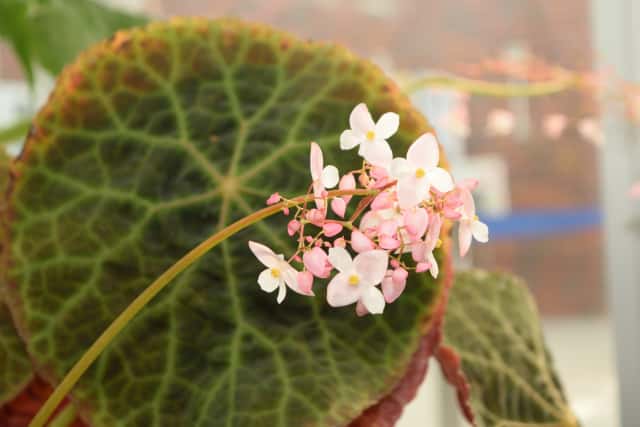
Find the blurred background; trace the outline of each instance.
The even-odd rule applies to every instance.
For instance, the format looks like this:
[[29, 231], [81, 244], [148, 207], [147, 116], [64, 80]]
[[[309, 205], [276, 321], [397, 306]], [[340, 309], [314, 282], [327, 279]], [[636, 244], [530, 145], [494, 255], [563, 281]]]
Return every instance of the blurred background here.
[[[638, 289], [640, 242], [631, 222], [640, 204], [629, 197], [628, 190], [640, 174], [637, 128], [619, 105], [599, 98], [598, 94], [573, 91], [533, 98], [500, 98], [468, 95], [446, 89], [413, 90], [412, 99], [436, 127], [457, 179], [475, 175], [490, 193], [479, 193], [480, 217], [490, 225], [492, 238], [488, 245], [475, 245], [470, 263], [481, 268], [513, 272], [527, 281], [539, 304], [544, 321], [545, 332], [572, 405], [585, 427], [640, 426], [634, 387], [640, 384], [637, 362], [640, 358], [640, 293]], [[581, 72], [610, 69], [631, 81], [640, 81], [640, 41], [636, 24], [640, 23], [640, 4], [631, 0], [312, 0], [218, 0], [214, 2], [191, 0], [112, 0], [103, 3], [164, 18], [176, 15], [233, 16], [267, 23], [306, 38], [335, 41], [376, 62], [402, 83], [443, 71], [474, 77], [473, 72], [489, 58], [515, 61], [533, 56], [555, 65]], [[0, 128], [35, 112], [52, 86], [54, 80], [42, 70], [35, 70], [35, 90], [29, 90], [19, 63], [7, 45], [0, 44]], [[443, 383], [437, 366], [433, 366], [429, 379], [402, 419], [400, 427], [424, 425], [462, 426], [451, 390]]]

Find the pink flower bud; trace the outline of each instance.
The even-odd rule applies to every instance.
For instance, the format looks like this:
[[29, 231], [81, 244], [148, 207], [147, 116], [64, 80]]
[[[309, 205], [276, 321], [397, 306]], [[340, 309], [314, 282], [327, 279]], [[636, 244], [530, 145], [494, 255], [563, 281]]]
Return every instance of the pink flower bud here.
[[382, 249], [388, 250], [392, 250], [397, 249], [400, 245], [400, 241], [392, 237], [388, 236], [382, 236], [379, 240], [379, 244]]
[[328, 260], [328, 257], [325, 251], [318, 247], [315, 247], [309, 251], [305, 252], [303, 256], [303, 261], [306, 268], [315, 276], [319, 278], [326, 278], [330, 275], [332, 267]]
[[287, 226], [287, 231], [289, 235], [289, 236], [293, 236], [295, 234], [300, 230], [301, 226], [300, 222], [296, 220], [290, 220]]
[[331, 237], [335, 236], [341, 232], [343, 228], [342, 224], [332, 222], [328, 222], [323, 225], [323, 229], [324, 233], [327, 237]]
[[387, 274], [383, 280], [381, 285], [383, 294], [386, 302], [388, 303], [392, 303], [401, 295], [404, 290], [406, 286], [406, 275], [404, 281], [396, 283], [393, 277], [396, 273], [389, 270]]
[[430, 263], [426, 262], [421, 262], [416, 265], [416, 272], [421, 273], [429, 270], [431, 266]]
[[368, 314], [369, 314], [369, 312], [362, 302], [362, 301], [359, 300], [357, 303], [356, 308], [356, 313], [358, 317], [362, 317]]
[[345, 240], [344, 237], [340, 237], [333, 242], [333, 246], [335, 247], [339, 247], [346, 248], [347, 245]]
[[310, 209], [312, 210], [307, 211], [306, 216], [305, 214], [306, 219], [314, 225], [320, 227], [324, 224], [324, 221], [326, 216], [326, 212], [325, 210], [317, 209]]
[[297, 272], [297, 280], [300, 291], [305, 295], [313, 296], [314, 294], [312, 288], [314, 279], [312, 274], [308, 271]]
[[419, 208], [418, 209], [406, 211], [404, 215], [404, 221], [405, 227], [408, 233], [414, 238], [419, 239], [423, 236], [426, 231], [429, 221], [429, 216], [425, 209]]
[[[348, 174], [347, 174], [342, 177], [339, 183], [339, 189], [342, 190], [352, 190], [356, 188], [356, 182], [354, 177], [352, 173]], [[341, 197], [345, 200], [345, 205], [348, 204], [352, 197], [351, 195], [346, 195]]]
[[376, 244], [372, 241], [360, 231], [356, 229], [352, 231], [351, 236], [351, 246], [355, 252], [359, 253], [368, 251], [374, 249]]
[[358, 178], [359, 183], [364, 187], [366, 187], [369, 185], [370, 181], [370, 179], [368, 175], [364, 174], [360, 174]]
[[288, 207], [284, 207], [282, 211], [285, 216], [288, 216], [290, 212], [290, 211]]
[[334, 198], [331, 202], [331, 208], [335, 214], [339, 216], [340, 218], [344, 218], [344, 217], [346, 210], [346, 203], [344, 199], [342, 198]]
[[276, 193], [271, 194], [269, 198], [267, 199], [266, 204], [268, 205], [272, 205], [277, 203], [280, 202], [281, 198], [281, 197], [278, 192], [274, 192]]
[[400, 265], [400, 264], [397, 259], [391, 259], [390, 262], [391, 267], [395, 268], [394, 269], [399, 267]]
[[299, 255], [295, 255], [293, 258], [293, 261], [294, 259], [297, 263], [298, 262], [302, 263], [303, 262], [300, 256]]
[[392, 277], [393, 283], [397, 285], [405, 285], [408, 277], [408, 271], [402, 268], [396, 268], [393, 272]]

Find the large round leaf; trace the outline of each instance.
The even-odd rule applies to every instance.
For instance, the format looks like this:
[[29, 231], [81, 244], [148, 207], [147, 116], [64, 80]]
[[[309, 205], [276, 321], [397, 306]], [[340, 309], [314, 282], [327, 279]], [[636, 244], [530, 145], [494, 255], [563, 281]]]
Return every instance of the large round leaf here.
[[[400, 112], [401, 128], [391, 145], [402, 155], [409, 143], [429, 127], [379, 69], [336, 46], [301, 41], [266, 27], [225, 20], [212, 22], [193, 19], [162, 23], [122, 33], [84, 54], [63, 73], [50, 100], [37, 117], [16, 169], [8, 202], [12, 213], [9, 224], [12, 292], [30, 353], [50, 382], [58, 381], [110, 321], [154, 278], [196, 244], [221, 227], [264, 205], [265, 198], [274, 190], [292, 196], [307, 191], [309, 140], [316, 140], [325, 148], [327, 160], [345, 171], [359, 166], [356, 154], [339, 152], [338, 138], [354, 105], [364, 100], [376, 116], [386, 111]], [[285, 230], [286, 218], [281, 214], [238, 235], [211, 252], [184, 273], [131, 323], [85, 376], [72, 395], [82, 404], [84, 416], [95, 426], [288, 426], [345, 425], [390, 391], [404, 373], [429, 324], [430, 314], [441, 288], [437, 282], [424, 278], [411, 282], [402, 298], [386, 310], [384, 316], [357, 318], [352, 307], [334, 310], [325, 304], [324, 284], [316, 284], [316, 299], [291, 294], [280, 307], [273, 296], [260, 291], [255, 281], [260, 268], [247, 249], [247, 239], [259, 240], [283, 251], [290, 246]]]

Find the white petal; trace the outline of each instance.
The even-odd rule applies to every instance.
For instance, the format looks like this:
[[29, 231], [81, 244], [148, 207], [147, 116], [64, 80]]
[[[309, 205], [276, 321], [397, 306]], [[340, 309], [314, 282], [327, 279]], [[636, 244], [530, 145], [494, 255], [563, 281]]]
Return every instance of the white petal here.
[[479, 242], [484, 243], [488, 242], [489, 238], [489, 230], [487, 225], [477, 220], [472, 222], [471, 227], [471, 231], [474, 238]]
[[353, 270], [353, 263], [351, 257], [349, 253], [346, 249], [339, 247], [334, 247], [329, 249], [329, 255], [328, 253], [329, 262], [339, 271], [343, 273], [347, 273]]
[[365, 160], [373, 165], [386, 168], [390, 166], [393, 156], [392, 151], [387, 141], [382, 140], [376, 140], [372, 141], [366, 141], [361, 144], [361, 154]]
[[271, 268], [277, 266], [279, 262], [279, 258], [271, 249], [264, 245], [253, 241], [248, 242], [250, 249], [259, 261], [264, 265]]
[[405, 176], [409, 174], [415, 173], [415, 168], [412, 168], [410, 163], [406, 159], [402, 158], [394, 158], [391, 163], [390, 168], [390, 173], [392, 177], [397, 179]]
[[375, 126], [375, 133], [377, 137], [383, 139], [387, 139], [397, 132], [399, 125], [399, 115], [391, 112], [387, 112], [381, 116]]
[[279, 283], [280, 283], [280, 279], [273, 276], [270, 269], [264, 269], [258, 277], [258, 283], [261, 289], [266, 292], [273, 292], [277, 288]]
[[338, 184], [339, 178], [339, 172], [336, 167], [332, 165], [328, 165], [323, 169], [322, 174], [322, 180], [324, 187], [329, 189], [334, 187]]
[[430, 264], [430, 270], [429, 270], [431, 274], [434, 279], [438, 279], [437, 278], [439, 274], [439, 267], [435, 258], [435, 257], [432, 252], [427, 255], [427, 260]]
[[277, 299], [277, 303], [280, 304], [282, 303], [285, 298], [287, 288], [284, 282], [280, 282], [279, 290], [278, 292]]
[[417, 179], [413, 176], [406, 176], [400, 179], [397, 186], [398, 190], [398, 198], [399, 206], [403, 209], [409, 209], [414, 207], [421, 201], [418, 196]]
[[463, 215], [468, 219], [472, 219], [475, 215], [475, 205], [472, 194], [468, 189], [463, 187], [464, 188], [460, 188], [460, 196], [462, 200], [463, 204]]
[[368, 287], [362, 294], [362, 301], [364, 305], [371, 314], [382, 314], [384, 310], [385, 304], [384, 297], [382, 293], [378, 288], [374, 287]]
[[313, 142], [311, 143], [310, 158], [310, 169], [312, 178], [314, 181], [319, 179], [321, 177], [323, 166], [323, 155], [321, 149], [317, 143]]
[[432, 133], [426, 133], [419, 137], [409, 148], [407, 155], [407, 160], [415, 167], [425, 168], [425, 170], [429, 170], [437, 166], [439, 159], [439, 150], [437, 142]]
[[350, 115], [349, 120], [350, 126], [352, 130], [365, 134], [369, 131], [375, 131], [375, 125], [372, 118], [370, 113], [367, 107], [364, 103], [360, 103], [353, 109]]
[[348, 150], [353, 148], [362, 142], [365, 136], [355, 131], [349, 130], [344, 130], [340, 136], [340, 148], [343, 150]]
[[282, 278], [288, 287], [298, 294], [304, 294], [300, 289], [297, 279], [297, 272], [292, 266], [285, 262], [283, 262], [280, 269], [282, 276]]
[[348, 283], [348, 275], [343, 273], [339, 273], [331, 280], [327, 287], [327, 301], [330, 306], [335, 307], [341, 307], [355, 303], [360, 298], [362, 290], [361, 286], [353, 286]]
[[363, 282], [370, 285], [376, 285], [380, 283], [384, 277], [388, 266], [388, 252], [381, 250], [373, 250], [358, 254], [353, 262], [354, 267]]
[[427, 173], [427, 178], [430, 185], [431, 185], [441, 192], [447, 192], [451, 191], [455, 188], [451, 175], [445, 169], [439, 168], [435, 168]]

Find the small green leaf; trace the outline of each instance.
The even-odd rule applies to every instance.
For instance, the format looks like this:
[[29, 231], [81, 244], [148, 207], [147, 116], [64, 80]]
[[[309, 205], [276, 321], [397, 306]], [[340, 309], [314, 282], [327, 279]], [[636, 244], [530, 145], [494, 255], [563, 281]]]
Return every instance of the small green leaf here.
[[31, 81], [34, 63], [38, 64], [55, 76], [82, 51], [93, 43], [113, 35], [116, 31], [145, 23], [147, 19], [141, 16], [122, 12], [100, 4], [92, 0], [3, 0], [0, 4], [0, 34], [10, 42], [23, 65], [27, 76]]
[[568, 404], [544, 341], [536, 306], [525, 284], [521, 281], [509, 275], [479, 271], [470, 271], [458, 274], [450, 295], [449, 305], [445, 318], [443, 347], [440, 351], [438, 357], [449, 380], [457, 386], [462, 407], [470, 407], [478, 427], [577, 427], [578, 423]]
[[[339, 151], [339, 135], [348, 125], [349, 113], [358, 102], [366, 102], [375, 116], [390, 110], [401, 114], [400, 132], [391, 140], [397, 153], [404, 153], [409, 144], [430, 127], [396, 86], [376, 67], [337, 46], [299, 40], [283, 32], [230, 20], [213, 21], [189, 18], [124, 32], [84, 53], [62, 73], [54, 93], [36, 119], [23, 153], [15, 167], [10, 203], [10, 281], [20, 308], [20, 323], [28, 333], [28, 351], [52, 382], [58, 381], [104, 329], [142, 289], [179, 258], [218, 229], [264, 206], [267, 198], [274, 190], [291, 197], [306, 192], [309, 181], [309, 141], [314, 140], [323, 146], [327, 163], [335, 164], [343, 172], [361, 167], [356, 152]], [[287, 216], [279, 215], [237, 235], [203, 257], [157, 297], [118, 337], [72, 392], [92, 426], [225, 426], [280, 427], [344, 426], [391, 391], [406, 372], [430, 320], [442, 286], [425, 275], [411, 281], [401, 299], [386, 308], [384, 316], [355, 317], [354, 308], [332, 309], [325, 303], [325, 283], [315, 284], [316, 299], [290, 294], [281, 306], [255, 282], [261, 268], [246, 246], [251, 238], [288, 253], [295, 244], [286, 234]]]

